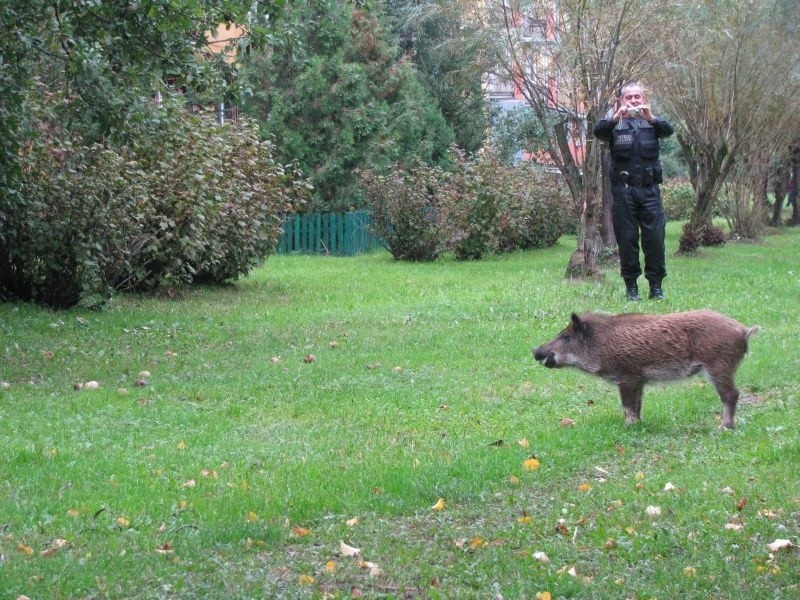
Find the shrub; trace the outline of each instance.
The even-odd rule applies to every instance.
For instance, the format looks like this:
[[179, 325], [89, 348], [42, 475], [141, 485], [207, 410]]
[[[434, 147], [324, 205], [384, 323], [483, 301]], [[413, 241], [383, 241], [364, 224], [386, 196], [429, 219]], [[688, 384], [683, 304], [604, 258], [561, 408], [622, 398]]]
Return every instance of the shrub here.
[[568, 228], [571, 212], [569, 197], [559, 174], [546, 172], [536, 165], [525, 163], [514, 166], [503, 165], [494, 151], [486, 150], [470, 162], [457, 154], [457, 178], [462, 181], [459, 194], [455, 194], [452, 223], [455, 229], [453, 240], [456, 259], [478, 259], [489, 253], [546, 247], [553, 245]]
[[570, 229], [574, 216], [570, 196], [560, 174], [546, 171], [533, 164], [526, 164], [515, 167], [512, 179], [513, 187], [501, 215], [500, 230], [500, 248], [505, 251], [548, 247], [554, 245], [562, 235]]
[[423, 261], [434, 260], [447, 249], [450, 236], [449, 214], [450, 202], [445, 200], [453, 191], [452, 175], [439, 168], [418, 163], [407, 169], [395, 163], [385, 175], [372, 171], [358, 171], [365, 190], [366, 201], [372, 212], [375, 234], [383, 240], [393, 257], [398, 260]]
[[694, 189], [688, 181], [680, 180], [672, 180], [665, 183], [660, 186], [663, 207], [666, 218], [671, 221], [686, 220], [690, 218], [695, 204], [695, 196]]
[[292, 199], [299, 196], [303, 185], [272, 160], [272, 147], [259, 141], [257, 131], [246, 126], [231, 128], [217, 125], [186, 113], [179, 104], [168, 104], [162, 109], [153, 108], [151, 118], [129, 133], [130, 144], [122, 146], [83, 145], [81, 136], [61, 129], [43, 99], [42, 105], [33, 104], [29, 116], [34, 137], [19, 152], [22, 171], [17, 195], [0, 198], [0, 216], [4, 224], [0, 240], [0, 297], [35, 301], [55, 307], [67, 307], [77, 303], [96, 304], [117, 289], [141, 291], [201, 281], [219, 283], [245, 274], [271, 252], [280, 234], [280, 216], [291, 208]]
[[679, 240], [679, 253], [692, 253], [697, 251], [700, 246], [704, 246], [711, 247], [724, 245], [726, 241], [727, 237], [723, 230], [713, 225], [704, 224], [694, 225], [688, 221], [683, 227], [681, 236]]

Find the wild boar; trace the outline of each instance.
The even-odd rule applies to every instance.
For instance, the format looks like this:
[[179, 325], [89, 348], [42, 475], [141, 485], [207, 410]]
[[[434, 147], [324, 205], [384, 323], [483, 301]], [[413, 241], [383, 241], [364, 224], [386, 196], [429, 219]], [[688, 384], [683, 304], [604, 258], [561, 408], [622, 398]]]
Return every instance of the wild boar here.
[[572, 314], [570, 323], [555, 339], [532, 350], [535, 359], [547, 368], [575, 367], [618, 385], [627, 425], [640, 420], [643, 390], [646, 383], [681, 379], [705, 371], [720, 397], [723, 407], [722, 423], [727, 428], [733, 428], [739, 392], [734, 383], [734, 374], [748, 349], [748, 339], [760, 328], [744, 326], [730, 317], [708, 310], [666, 314], [632, 314], [606, 315], [594, 313]]

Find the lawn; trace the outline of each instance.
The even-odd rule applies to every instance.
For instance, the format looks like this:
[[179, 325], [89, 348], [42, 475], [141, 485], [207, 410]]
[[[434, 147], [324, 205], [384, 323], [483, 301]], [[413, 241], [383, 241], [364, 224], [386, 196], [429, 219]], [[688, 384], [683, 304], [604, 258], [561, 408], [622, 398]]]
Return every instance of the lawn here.
[[[29, 305], [0, 305], [0, 598], [283, 598], [329, 597], [532, 598], [795, 598], [800, 596], [800, 260], [800, 229], [787, 229], [756, 244], [730, 243], [693, 258], [668, 256], [664, 302], [627, 303], [615, 266], [601, 282], [570, 282], [562, 277], [575, 239], [565, 238], [553, 248], [464, 263], [447, 258], [432, 264], [401, 264], [382, 252], [354, 258], [276, 256], [233, 287], [189, 289], [173, 297], [118, 297], [103, 312], [55, 312]], [[573, 370], [547, 370], [533, 361], [530, 348], [548, 340], [567, 324], [571, 311], [669, 312], [708, 307], [760, 328], [736, 377], [742, 394], [736, 430], [720, 430], [721, 405], [712, 386], [700, 377], [646, 390], [642, 423], [626, 427], [615, 387]], [[674, 252], [681, 226], [669, 224], [668, 247]], [[789, 540], [794, 546], [770, 551], [775, 540]]]

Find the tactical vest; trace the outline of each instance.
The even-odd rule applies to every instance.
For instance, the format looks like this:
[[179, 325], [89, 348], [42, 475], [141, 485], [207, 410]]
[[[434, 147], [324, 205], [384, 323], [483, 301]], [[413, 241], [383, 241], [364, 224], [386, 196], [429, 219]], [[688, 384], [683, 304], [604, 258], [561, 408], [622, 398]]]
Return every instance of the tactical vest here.
[[645, 120], [640, 118], [633, 119], [622, 119], [613, 129], [610, 153], [613, 161], [612, 182], [629, 184], [639, 186], [646, 186], [663, 182], [662, 170], [659, 160], [659, 141], [652, 125]]

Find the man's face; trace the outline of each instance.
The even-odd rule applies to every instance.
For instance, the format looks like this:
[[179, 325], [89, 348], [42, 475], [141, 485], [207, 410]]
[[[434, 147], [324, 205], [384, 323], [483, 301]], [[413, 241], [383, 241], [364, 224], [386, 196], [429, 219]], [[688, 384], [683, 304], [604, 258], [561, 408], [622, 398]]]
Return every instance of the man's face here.
[[628, 107], [634, 107], [641, 106], [644, 102], [643, 90], [637, 86], [631, 86], [622, 90], [621, 101], [622, 105]]

